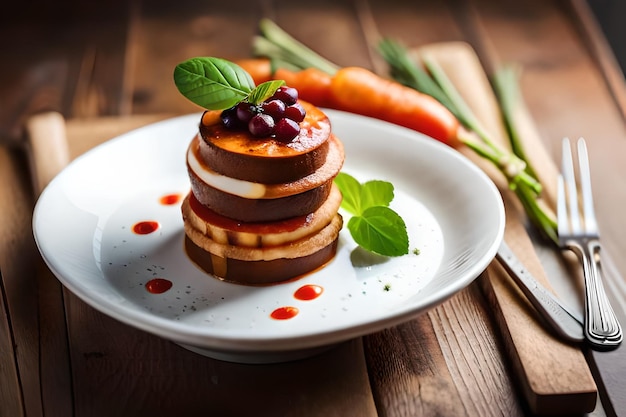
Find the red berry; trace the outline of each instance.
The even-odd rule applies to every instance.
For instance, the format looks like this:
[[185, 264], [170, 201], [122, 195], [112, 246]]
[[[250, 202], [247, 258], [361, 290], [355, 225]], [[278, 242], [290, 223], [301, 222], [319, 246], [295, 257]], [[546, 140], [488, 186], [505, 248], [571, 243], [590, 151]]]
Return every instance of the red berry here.
[[285, 117], [299, 123], [304, 120], [306, 113], [305, 109], [298, 103], [289, 106], [285, 109], [284, 113], [284, 117]]
[[277, 89], [272, 98], [281, 100], [288, 106], [296, 103], [298, 98], [298, 92], [295, 88], [283, 86]]
[[274, 129], [275, 124], [273, 118], [266, 114], [260, 113], [253, 116], [250, 120], [248, 124], [248, 129], [250, 133], [254, 136], [259, 137], [265, 137], [271, 135]]
[[236, 107], [232, 107], [222, 111], [221, 116], [222, 123], [229, 129], [235, 129], [241, 126], [241, 123], [237, 116], [236, 111]]
[[241, 122], [248, 123], [255, 114], [254, 107], [250, 104], [246, 102], [239, 102], [236, 107], [236, 111], [237, 117]]
[[276, 140], [287, 143], [294, 139], [300, 132], [300, 128], [299, 124], [292, 120], [287, 118], [279, 119], [274, 128], [274, 133]]
[[263, 103], [262, 103], [261, 107], [265, 113], [270, 115], [276, 120], [282, 118], [286, 107], [285, 103], [283, 101], [276, 99], [272, 99]]

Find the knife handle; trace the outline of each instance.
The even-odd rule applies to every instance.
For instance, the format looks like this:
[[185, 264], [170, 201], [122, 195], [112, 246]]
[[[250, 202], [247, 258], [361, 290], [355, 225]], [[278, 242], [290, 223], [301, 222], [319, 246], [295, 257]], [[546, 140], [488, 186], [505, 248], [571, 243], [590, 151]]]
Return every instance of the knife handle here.
[[503, 241], [498, 251], [496, 257], [504, 268], [514, 280], [525, 295], [534, 307], [542, 316], [547, 324], [563, 338], [568, 341], [578, 343], [584, 340], [582, 321], [576, 314], [572, 312], [559, 301], [555, 296], [536, 280], [517, 258], [508, 246]]

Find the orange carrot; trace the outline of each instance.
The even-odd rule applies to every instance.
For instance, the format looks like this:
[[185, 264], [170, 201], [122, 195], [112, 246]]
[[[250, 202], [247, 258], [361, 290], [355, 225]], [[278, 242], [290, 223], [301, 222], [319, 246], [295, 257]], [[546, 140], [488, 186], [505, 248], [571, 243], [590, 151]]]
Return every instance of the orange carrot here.
[[454, 146], [458, 144], [457, 134], [459, 127], [459, 123], [455, 116], [434, 98], [390, 80], [381, 77], [363, 68], [357, 67], [346, 67], [341, 69], [333, 76], [331, 86], [331, 107], [346, 111], [376, 118], [407, 127], [428, 135], [449, 145]]
[[241, 67], [250, 74], [254, 81], [257, 86], [262, 83], [273, 79], [270, 60], [266, 58], [252, 58], [250, 59], [241, 59], [234, 62]]
[[391, 80], [383, 78], [364, 68], [358, 67], [343, 67], [333, 76], [315, 68], [294, 71], [279, 67], [272, 75], [270, 61], [264, 58], [239, 60], [235, 62], [251, 75], [257, 85], [270, 79], [284, 80], [287, 85], [297, 89], [301, 99], [320, 107], [327, 107], [376, 118], [416, 130], [452, 146], [456, 146], [459, 142], [457, 136], [460, 125], [456, 117], [434, 98]]
[[310, 68], [298, 71], [292, 71], [282, 68], [278, 68], [273, 75], [273, 79], [284, 80], [287, 86], [297, 89], [299, 98], [314, 104], [320, 107], [329, 107], [331, 103], [330, 100], [331, 76], [315, 68]]
[[298, 90], [300, 98], [321, 107], [327, 106], [329, 102], [331, 80], [331, 76], [322, 71], [315, 68], [311, 68], [295, 71], [283, 68], [279, 68], [272, 74], [270, 60], [265, 58], [254, 58], [234, 61], [251, 75], [256, 85], [271, 80], [284, 80], [287, 85]]

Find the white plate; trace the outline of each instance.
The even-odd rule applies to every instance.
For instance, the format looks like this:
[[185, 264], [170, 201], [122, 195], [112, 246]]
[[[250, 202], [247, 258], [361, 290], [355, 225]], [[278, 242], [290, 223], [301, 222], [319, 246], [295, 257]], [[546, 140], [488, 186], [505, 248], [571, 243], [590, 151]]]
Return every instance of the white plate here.
[[[362, 181], [376, 178], [393, 182], [396, 192], [392, 207], [402, 215], [408, 226], [411, 250], [419, 248], [419, 253], [388, 259], [373, 258], [357, 248], [346, 229], [341, 232], [337, 256], [327, 267], [293, 282], [264, 287], [249, 287], [222, 282], [200, 271], [186, 256], [183, 246], [184, 231], [179, 205], [161, 205], [160, 197], [171, 194], [185, 195], [190, 189], [185, 164], [186, 147], [198, 128], [199, 113], [163, 121], [122, 135], [78, 157], [49, 184], [36, 205], [33, 222], [35, 238], [46, 263], [67, 288], [91, 306], [120, 321], [175, 342], [200, 353], [221, 359], [244, 362], [270, 362], [287, 360], [309, 355], [325, 347], [404, 322], [440, 303], [468, 285], [487, 267], [497, 251], [504, 229], [504, 207], [498, 190], [485, 174], [456, 151], [413, 131], [365, 117], [327, 110], [335, 134], [344, 142], [346, 153], [344, 170]], [[307, 283], [323, 287], [322, 295], [308, 302], [295, 299], [294, 291]], [[154, 278], [163, 278], [173, 283], [169, 290], [158, 295], [148, 291], [145, 283]], [[140, 235], [131, 232], [133, 224], [149, 219], [161, 225], [155, 233]], [[300, 312], [290, 320], [271, 319], [271, 312], [283, 306], [295, 306]]]

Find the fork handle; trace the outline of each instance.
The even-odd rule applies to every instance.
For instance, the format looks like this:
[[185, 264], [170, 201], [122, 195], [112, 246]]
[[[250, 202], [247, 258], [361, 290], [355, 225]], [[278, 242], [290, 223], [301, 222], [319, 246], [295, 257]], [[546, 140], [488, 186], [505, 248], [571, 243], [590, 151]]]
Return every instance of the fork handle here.
[[601, 349], [611, 349], [617, 346], [622, 342], [623, 336], [622, 329], [607, 297], [602, 281], [602, 270], [600, 260], [600, 243], [595, 239], [591, 239], [580, 245], [575, 245], [571, 248], [576, 252], [582, 262], [585, 282], [585, 320], [584, 331], [586, 339], [595, 347]]

